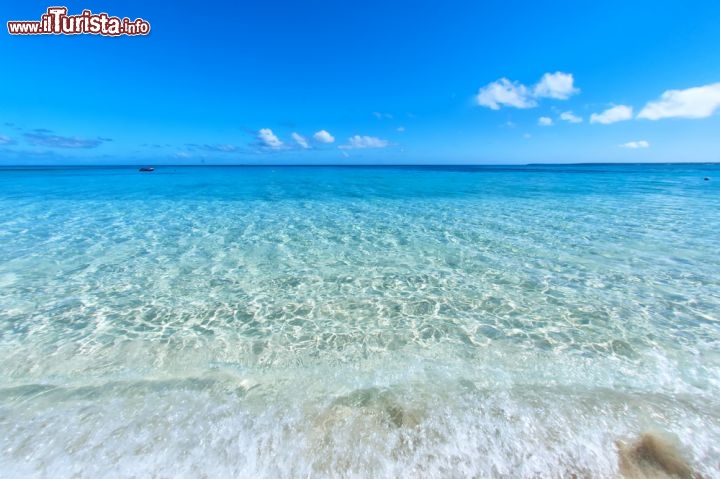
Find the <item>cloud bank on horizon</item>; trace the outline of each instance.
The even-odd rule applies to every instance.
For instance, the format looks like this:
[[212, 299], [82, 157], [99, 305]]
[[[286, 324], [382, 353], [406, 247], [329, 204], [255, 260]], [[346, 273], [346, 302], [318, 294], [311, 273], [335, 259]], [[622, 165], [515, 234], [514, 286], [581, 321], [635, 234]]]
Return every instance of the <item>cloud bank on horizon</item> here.
[[[687, 88], [683, 90], [667, 90], [661, 94], [659, 100], [649, 101], [634, 118], [633, 107], [626, 105], [613, 106], [599, 113], [591, 113], [590, 123], [610, 124], [635, 118], [640, 119], [658, 120], [668, 118], [701, 119], [713, 115], [720, 107], [720, 82], [708, 85]], [[539, 99], [546, 98], [565, 100], [581, 92], [579, 88], [575, 87], [573, 74], [561, 72], [545, 73], [539, 82], [531, 88], [517, 82], [512, 82], [505, 77], [481, 87], [475, 98], [477, 105], [496, 110], [506, 107], [512, 107], [520, 109], [539, 107]], [[581, 123], [582, 119], [568, 110], [560, 115], [560, 119], [573, 123]], [[547, 126], [552, 124], [552, 118], [542, 116], [537, 124]]]
[[[633, 120], [659, 120], [668, 118], [697, 119], [708, 118], [720, 108], [720, 83], [678, 90], [667, 90], [661, 94], [658, 100], [648, 101], [636, 116], [633, 107], [628, 105], [615, 105], [589, 115], [589, 124], [607, 125], [619, 122]], [[504, 107], [527, 109], [539, 107], [541, 99], [566, 100], [581, 93], [581, 89], [576, 86], [573, 73], [557, 72], [543, 74], [536, 84], [529, 86], [503, 77], [480, 88], [475, 97], [476, 104], [496, 111]], [[346, 143], [336, 146], [340, 150], [359, 149], [377, 149], [392, 146], [391, 141], [373, 136], [355, 134]], [[258, 133], [261, 142], [266, 148], [277, 149], [287, 146], [268, 128], [261, 128]], [[335, 139], [327, 130], [319, 130], [311, 136], [318, 145], [334, 143]], [[568, 110], [557, 115], [557, 121], [575, 124], [583, 123], [583, 118]], [[624, 142], [620, 147], [631, 149], [644, 149], [650, 147], [650, 143], [644, 140]], [[291, 137], [300, 149], [311, 149], [306, 138], [296, 132], [292, 132]], [[536, 125], [546, 127], [556, 125], [556, 120], [549, 116], [540, 116]], [[377, 119], [393, 119], [393, 115], [389, 113], [372, 112]], [[396, 127], [396, 132], [404, 132], [405, 127]], [[508, 122], [515, 128], [516, 123]]]
[[[636, 116], [632, 106], [624, 105], [615, 105], [596, 113], [590, 114], [589, 123], [606, 125], [636, 119], [658, 120], [668, 118], [700, 119], [710, 117], [720, 108], [720, 82], [714, 84], [689, 88], [682, 90], [668, 90], [662, 93], [659, 100], [648, 102]], [[575, 85], [573, 74], [558, 71], [554, 73], [545, 73], [536, 84], [531, 87], [503, 78], [481, 87], [475, 98], [476, 104], [494, 110], [499, 110], [503, 107], [526, 109], [538, 107], [540, 99], [567, 100], [581, 91]], [[338, 146], [339, 149], [385, 148], [392, 145], [390, 141], [376, 137], [356, 134], [350, 137], [346, 143]], [[273, 149], [286, 146], [268, 127], [259, 130], [258, 136], [264, 145]], [[571, 111], [565, 111], [556, 116], [558, 120], [574, 124], [583, 123], [583, 118], [576, 115]], [[331, 144], [335, 139], [327, 130], [320, 130], [313, 135], [313, 139], [320, 144]], [[651, 145], [645, 140], [627, 142], [619, 146], [632, 149], [647, 148]], [[311, 148], [304, 136], [294, 132], [290, 135], [300, 148], [305, 149]], [[537, 125], [546, 127], [556, 125], [555, 120], [549, 116], [540, 116], [537, 121]], [[372, 112], [379, 119], [392, 119], [394, 115], [387, 113]], [[396, 127], [397, 132], [405, 132], [405, 127]], [[516, 123], [508, 122], [515, 128]]]
[[[607, 125], [634, 120], [690, 119], [695, 120], [709, 118], [720, 108], [720, 83], [664, 91], [656, 100], [647, 101], [636, 115], [633, 105], [614, 105], [589, 115], [589, 124]], [[559, 72], [545, 73], [536, 84], [529, 86], [503, 77], [480, 88], [475, 97], [476, 105], [497, 111], [503, 108], [529, 109], [538, 108], [543, 99], [565, 101], [581, 93], [575, 82], [573, 73]], [[66, 149], [95, 149], [112, 140], [105, 138], [85, 138], [59, 135], [50, 130], [40, 128], [22, 133], [19, 138], [0, 134], [0, 147], [16, 146], [21, 140], [32, 146]], [[256, 137], [260, 151], [309, 150], [327, 147], [335, 143], [335, 137], [325, 129], [318, 130], [309, 137], [294, 131], [289, 135], [292, 142], [283, 141], [270, 127], [258, 129]], [[364, 149], [382, 149], [394, 146], [392, 141], [375, 136], [355, 134], [349, 137], [346, 142], [335, 147], [340, 150]], [[196, 151], [230, 153], [242, 151], [238, 146], [231, 144], [208, 145], [186, 144], [186, 150], [175, 154], [175, 158], [190, 159]], [[563, 122], [573, 124], [584, 123], [583, 118], [568, 110], [556, 115], [554, 120], [552, 116], [540, 116], [537, 120], [537, 126], [549, 127]], [[650, 148], [650, 143], [644, 139], [622, 143], [619, 147], [632, 150]], [[372, 112], [377, 119], [393, 119], [393, 114]], [[400, 134], [405, 131], [405, 126], [399, 126], [394, 130]], [[516, 128], [516, 123], [507, 121], [507, 125]], [[532, 135], [525, 133], [522, 138], [529, 139]], [[348, 154], [342, 151], [342, 157], [347, 158]]]

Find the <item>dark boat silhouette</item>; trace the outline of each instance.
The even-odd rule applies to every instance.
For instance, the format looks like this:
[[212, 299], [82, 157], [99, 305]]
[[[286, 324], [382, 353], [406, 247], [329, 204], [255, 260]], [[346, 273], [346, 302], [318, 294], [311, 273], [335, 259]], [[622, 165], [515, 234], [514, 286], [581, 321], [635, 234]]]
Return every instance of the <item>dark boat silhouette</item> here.
[[140, 170], [138, 171], [143, 172], [153, 172], [155, 169], [152, 167], [142, 167], [138, 169]]

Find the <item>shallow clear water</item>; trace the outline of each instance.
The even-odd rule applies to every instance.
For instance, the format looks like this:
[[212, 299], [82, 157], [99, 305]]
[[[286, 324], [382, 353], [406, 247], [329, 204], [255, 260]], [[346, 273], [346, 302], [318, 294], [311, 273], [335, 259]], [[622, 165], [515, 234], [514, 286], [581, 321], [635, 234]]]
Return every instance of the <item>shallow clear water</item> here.
[[326, 477], [608, 477], [618, 474], [617, 441], [631, 440], [649, 429], [675, 434], [690, 465], [710, 478], [720, 474], [720, 165], [600, 165], [502, 168], [160, 168], [148, 175], [133, 168], [0, 170], [0, 470], [3, 476], [80, 477]]

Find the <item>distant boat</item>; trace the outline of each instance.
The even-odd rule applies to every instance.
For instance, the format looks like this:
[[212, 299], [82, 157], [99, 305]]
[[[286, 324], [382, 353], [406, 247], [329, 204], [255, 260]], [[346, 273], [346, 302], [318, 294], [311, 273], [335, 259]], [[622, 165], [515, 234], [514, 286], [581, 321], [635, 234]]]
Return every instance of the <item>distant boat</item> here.
[[140, 170], [138, 171], [143, 172], [153, 172], [155, 169], [152, 167], [142, 167], [138, 169]]

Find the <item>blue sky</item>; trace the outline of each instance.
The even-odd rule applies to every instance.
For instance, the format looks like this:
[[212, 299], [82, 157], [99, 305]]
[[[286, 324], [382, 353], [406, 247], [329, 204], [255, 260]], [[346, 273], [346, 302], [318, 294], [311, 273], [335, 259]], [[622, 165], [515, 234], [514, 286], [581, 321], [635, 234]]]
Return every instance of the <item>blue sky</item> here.
[[[148, 21], [153, 29], [148, 36], [43, 35], [16, 36], [0, 33], [0, 164], [136, 164], [455, 163], [506, 163], [720, 161], [720, 2], [638, 1], [525, 1], [430, 2], [406, 1], [219, 2], [74, 1], [63, 3], [72, 15], [86, 10]], [[39, 19], [51, 4], [29, 0], [0, 5], [2, 21]]]

